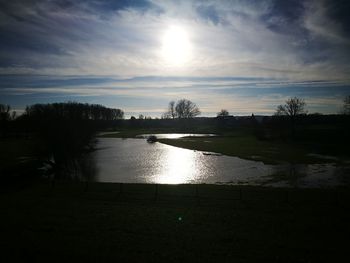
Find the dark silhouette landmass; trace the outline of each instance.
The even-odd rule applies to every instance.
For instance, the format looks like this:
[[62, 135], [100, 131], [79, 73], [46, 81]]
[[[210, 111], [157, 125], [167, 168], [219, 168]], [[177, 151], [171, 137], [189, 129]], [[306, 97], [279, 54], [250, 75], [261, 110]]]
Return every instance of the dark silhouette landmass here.
[[67, 103], [38, 104], [27, 107], [25, 114], [18, 116], [11, 113], [10, 106], [1, 105], [0, 120], [0, 173], [2, 182], [0, 186], [0, 256], [6, 262], [59, 262], [70, 260], [90, 262], [134, 262], [138, 261], [153, 262], [324, 262], [340, 261], [346, 257], [349, 232], [349, 185], [327, 189], [280, 188], [224, 185], [155, 185], [92, 183], [96, 167], [91, 152], [95, 150], [95, 141], [98, 136], [127, 138], [142, 134], [171, 133], [215, 133], [211, 144], [205, 143], [206, 138], [178, 139], [167, 143], [194, 149], [216, 151], [249, 159], [253, 152], [261, 154], [262, 161], [281, 161], [290, 163], [322, 161], [303, 156], [309, 152], [337, 156], [337, 165], [347, 165], [349, 158], [350, 115], [344, 113], [332, 115], [310, 114], [300, 111], [292, 117], [288, 114], [277, 114], [273, 116], [233, 116], [223, 109], [215, 118], [195, 117], [200, 109], [192, 115], [178, 115], [175, 103], [169, 104], [169, 115], [162, 119], [153, 119], [144, 117], [125, 119], [122, 110], [95, 105], [71, 102]]

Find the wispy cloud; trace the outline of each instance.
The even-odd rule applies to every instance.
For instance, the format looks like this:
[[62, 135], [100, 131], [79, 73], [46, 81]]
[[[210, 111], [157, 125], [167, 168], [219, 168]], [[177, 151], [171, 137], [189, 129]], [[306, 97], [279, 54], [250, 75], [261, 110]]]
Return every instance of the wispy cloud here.
[[[349, 17], [345, 10], [348, 4], [327, 0], [288, 0], [284, 1], [274, 0], [260, 1], [256, 0], [198, 1], [193, 0], [163, 1], [150, 0], [136, 1], [79, 1], [12, 0], [0, 3], [0, 92], [2, 99], [23, 108], [25, 104], [71, 99], [101, 103], [124, 108], [156, 111], [166, 106], [167, 100], [185, 97], [196, 101], [201, 107], [203, 112], [216, 112], [219, 105], [236, 113], [272, 113], [275, 107], [289, 96], [299, 96], [307, 98], [311, 111], [335, 112], [343, 97], [349, 93], [350, 73], [350, 28]], [[162, 57], [162, 38], [171, 26], [177, 26], [186, 31], [191, 48], [187, 61], [181, 66], [171, 64]]]
[[160, 113], [165, 110], [169, 101], [185, 98], [195, 101], [200, 107], [204, 115], [214, 115], [221, 108], [225, 108], [235, 114], [273, 114], [277, 106], [293, 95], [306, 99], [310, 112], [333, 113], [338, 111], [346, 94], [350, 93], [350, 86], [346, 83], [339, 81], [293, 81], [281, 79], [244, 78], [175, 77], [138, 77], [134, 78], [92, 77], [87, 78], [67, 77], [62, 78], [46, 76], [37, 76], [34, 82], [30, 76], [3, 76], [0, 80], [0, 85], [4, 87], [0, 91], [2, 97], [28, 104], [35, 102], [44, 102], [56, 99], [65, 100], [89, 101], [95, 103], [100, 103], [115, 107], [123, 108], [126, 112], [132, 112], [138, 109], [144, 113], [148, 111]]
[[[328, 1], [294, 1], [288, 0], [282, 5], [276, 1], [136, 1], [133, 5], [129, 3], [108, 1], [97, 2], [93, 1], [36, 1], [32, 2], [12, 1], [2, 9], [0, 27], [2, 37], [0, 73], [22, 73], [53, 74], [141, 76], [146, 75], [232, 76], [286, 77], [294, 79], [328, 79], [345, 78], [349, 72], [349, 57], [344, 55], [349, 48], [349, 36], [342, 28], [342, 24], [327, 13]], [[181, 68], [169, 66], [160, 57], [161, 37], [170, 25], [180, 25], [188, 32], [193, 48], [192, 60]], [[332, 51], [336, 46], [337, 52]]]

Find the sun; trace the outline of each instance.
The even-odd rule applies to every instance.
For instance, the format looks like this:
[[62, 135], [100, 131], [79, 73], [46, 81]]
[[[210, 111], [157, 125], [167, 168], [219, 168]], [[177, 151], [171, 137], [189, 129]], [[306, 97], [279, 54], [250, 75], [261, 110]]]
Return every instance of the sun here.
[[167, 64], [174, 66], [182, 66], [189, 62], [191, 55], [191, 44], [187, 33], [185, 29], [181, 27], [177, 26], [170, 26], [164, 33], [162, 37], [162, 44], [161, 53], [162, 57]]

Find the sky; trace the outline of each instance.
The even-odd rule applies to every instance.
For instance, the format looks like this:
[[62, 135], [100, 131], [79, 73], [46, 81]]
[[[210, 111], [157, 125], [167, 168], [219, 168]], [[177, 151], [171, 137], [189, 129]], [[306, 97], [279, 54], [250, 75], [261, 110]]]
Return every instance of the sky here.
[[109, 107], [124, 109], [127, 117], [140, 114], [159, 118], [166, 109], [169, 101], [185, 98], [195, 102], [202, 112], [202, 116], [214, 116], [222, 109], [227, 109], [232, 115], [273, 115], [278, 104], [283, 104], [288, 98], [297, 96], [305, 100], [308, 111], [326, 114], [339, 113], [344, 99], [350, 92], [350, 2], [330, 0], [281, 0], [180, 1], [131, 0], [123, 1], [101, 0], [44, 0], [10, 1], [0, 0], [0, 103], [8, 104], [20, 114], [30, 104], [72, 101], [102, 104]]

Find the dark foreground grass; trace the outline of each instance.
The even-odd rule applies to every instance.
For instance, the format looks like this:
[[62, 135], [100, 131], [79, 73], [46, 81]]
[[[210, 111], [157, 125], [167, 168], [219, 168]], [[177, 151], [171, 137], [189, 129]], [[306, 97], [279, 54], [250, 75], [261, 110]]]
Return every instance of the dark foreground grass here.
[[0, 169], [13, 169], [13, 167], [21, 164], [28, 160], [31, 160], [35, 158], [40, 155], [43, 150], [43, 145], [36, 139], [14, 138], [9, 138], [5, 139], [0, 139]]
[[330, 190], [315, 190], [279, 189], [255, 187], [204, 185], [159, 185], [107, 184], [57, 183], [53, 187], [48, 183], [37, 183], [20, 189], [2, 188], [0, 195], [1, 218], [0, 223], [0, 252], [1, 262], [66, 262], [75, 260], [77, 262], [330, 262], [345, 262], [349, 242], [349, 193], [346, 189]]

